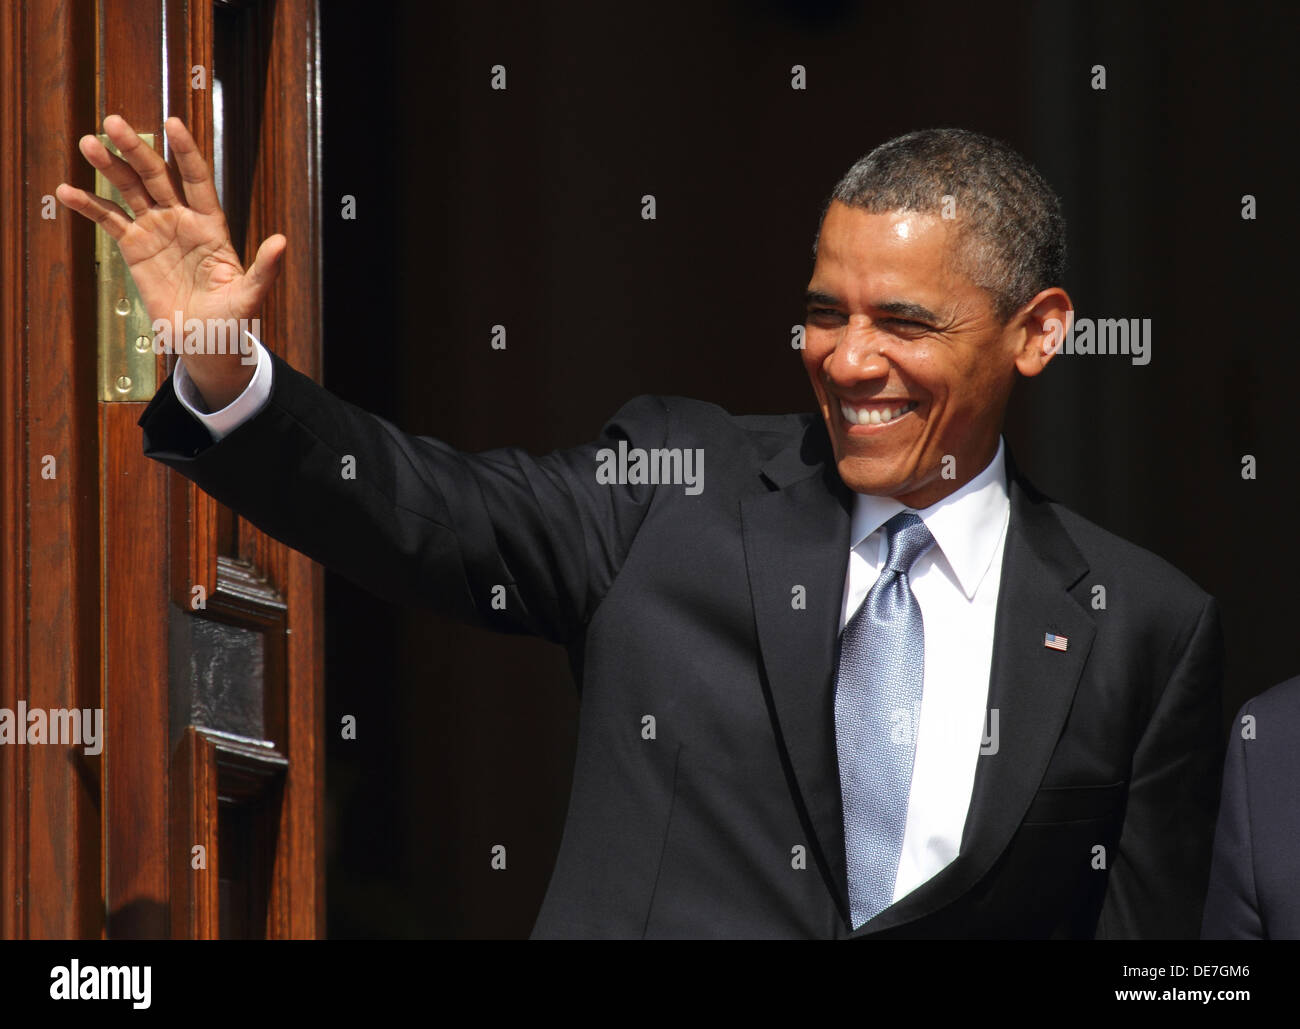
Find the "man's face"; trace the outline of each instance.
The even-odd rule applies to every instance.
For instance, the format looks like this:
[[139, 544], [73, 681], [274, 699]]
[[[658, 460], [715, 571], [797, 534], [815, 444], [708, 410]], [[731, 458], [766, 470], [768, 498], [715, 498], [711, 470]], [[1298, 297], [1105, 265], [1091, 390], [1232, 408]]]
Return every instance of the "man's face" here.
[[[815, 267], [808, 287], [804, 362], [828, 429], [841, 479], [854, 491], [894, 497], [914, 509], [930, 506], [977, 475], [992, 459], [1016, 368], [1016, 334], [1005, 330], [995, 316], [991, 296], [954, 267], [955, 229], [939, 216], [902, 211], [874, 214], [833, 201], [823, 222]], [[945, 456], [952, 456], [950, 477], [943, 477]]]

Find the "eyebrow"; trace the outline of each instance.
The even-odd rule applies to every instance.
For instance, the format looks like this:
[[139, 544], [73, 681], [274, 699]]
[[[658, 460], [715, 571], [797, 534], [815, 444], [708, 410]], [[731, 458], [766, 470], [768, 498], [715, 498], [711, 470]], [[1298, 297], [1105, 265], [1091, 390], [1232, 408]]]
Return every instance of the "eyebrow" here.
[[804, 299], [806, 306], [822, 305], [829, 306], [839, 306], [841, 302], [839, 298], [831, 294], [816, 290], [809, 289], [805, 292]]
[[[886, 314], [908, 319], [936, 323], [940, 321], [938, 316], [923, 305], [914, 302], [901, 300], [887, 300], [870, 305], [875, 309]], [[844, 305], [842, 300], [836, 296], [819, 290], [809, 289], [804, 294], [805, 306], [810, 307], [820, 305], [836, 307]]]

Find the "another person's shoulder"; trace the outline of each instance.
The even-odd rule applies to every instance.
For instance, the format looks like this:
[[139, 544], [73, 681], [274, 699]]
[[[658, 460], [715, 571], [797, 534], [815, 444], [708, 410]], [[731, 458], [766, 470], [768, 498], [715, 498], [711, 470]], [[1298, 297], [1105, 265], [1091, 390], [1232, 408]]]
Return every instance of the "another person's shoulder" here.
[[[1300, 675], [1277, 684], [1245, 702], [1238, 712], [1236, 721], [1247, 715], [1254, 716], [1257, 721], [1268, 721], [1274, 719], [1287, 719], [1289, 726], [1293, 728], [1300, 723]], [[1288, 747], [1292, 737], [1288, 732]]]

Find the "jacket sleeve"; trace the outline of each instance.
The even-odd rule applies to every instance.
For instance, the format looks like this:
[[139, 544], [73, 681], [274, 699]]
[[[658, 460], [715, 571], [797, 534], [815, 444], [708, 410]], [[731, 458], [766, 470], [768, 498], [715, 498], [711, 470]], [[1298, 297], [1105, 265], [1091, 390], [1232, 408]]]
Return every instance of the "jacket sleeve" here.
[[172, 468], [269, 535], [388, 600], [427, 607], [463, 621], [503, 631], [535, 634], [563, 644], [579, 632], [617, 575], [654, 495], [654, 486], [598, 483], [597, 452], [626, 439], [630, 446], [661, 447], [668, 434], [668, 406], [656, 397], [638, 397], [621, 407], [594, 442], [537, 458], [516, 447], [468, 455], [434, 439], [406, 434], [383, 419], [346, 403], [274, 355], [272, 395], [263, 409], [218, 441], [180, 405], [169, 377], [141, 416], [145, 454]]
[[1098, 938], [1194, 939], [1198, 937], [1206, 893], [1223, 758], [1221, 695], [1223, 659], [1222, 632], [1214, 598], [1208, 598], [1166, 685], [1156, 699], [1154, 709], [1134, 752], [1127, 805], [1116, 855], [1113, 859], [1096, 934]]
[[1241, 734], [1243, 717], [1251, 713], [1251, 703], [1247, 702], [1239, 712], [1230, 731], [1224, 768], [1223, 786], [1201, 934], [1203, 939], [1265, 939], [1265, 934], [1256, 890], [1246, 757], [1246, 743]]

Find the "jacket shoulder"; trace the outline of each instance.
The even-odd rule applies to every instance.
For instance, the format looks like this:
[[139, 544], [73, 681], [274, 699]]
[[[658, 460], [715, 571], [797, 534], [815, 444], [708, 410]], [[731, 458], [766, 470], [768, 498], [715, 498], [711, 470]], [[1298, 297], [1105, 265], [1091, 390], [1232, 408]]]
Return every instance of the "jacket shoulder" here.
[[767, 415], [736, 415], [715, 403], [680, 396], [644, 394], [636, 396], [624, 403], [609, 421], [609, 427], [619, 427], [630, 433], [661, 436], [669, 446], [719, 446], [729, 449], [741, 448], [752, 452], [759, 458], [770, 456], [799, 440], [819, 417], [813, 412]]
[[1109, 574], [1128, 585], [1128, 589], [1139, 589], [1151, 596], [1158, 597], [1167, 605], [1193, 609], [1198, 612], [1212, 599], [1209, 593], [1186, 574], [1164, 558], [1096, 524], [1069, 508], [1054, 501], [1045, 499], [1080, 552], [1088, 561], [1093, 574]]
[[1262, 721], [1277, 720], [1278, 724], [1291, 725], [1300, 724], [1300, 675], [1282, 682], [1245, 702], [1239, 710], [1235, 722], [1239, 722], [1243, 715], [1250, 714]]

